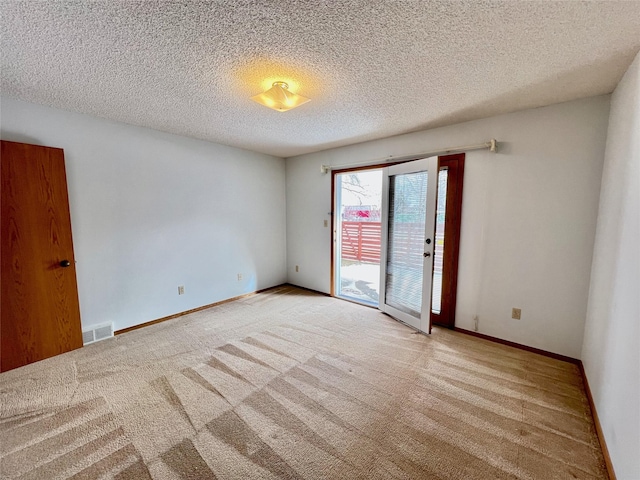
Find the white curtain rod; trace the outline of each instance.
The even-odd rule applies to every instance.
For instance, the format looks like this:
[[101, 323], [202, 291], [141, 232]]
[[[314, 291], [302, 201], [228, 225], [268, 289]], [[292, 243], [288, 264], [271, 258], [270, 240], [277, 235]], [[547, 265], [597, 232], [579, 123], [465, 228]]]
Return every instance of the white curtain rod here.
[[391, 163], [397, 163], [436, 155], [440, 155], [458, 153], [475, 150], [488, 149], [492, 152], [497, 152], [498, 146], [496, 139], [491, 139], [490, 141], [480, 144], [443, 149], [439, 150], [395, 157], [389, 156], [361, 163], [341, 165], [321, 165], [321, 173], [326, 174], [332, 170], [337, 170]]

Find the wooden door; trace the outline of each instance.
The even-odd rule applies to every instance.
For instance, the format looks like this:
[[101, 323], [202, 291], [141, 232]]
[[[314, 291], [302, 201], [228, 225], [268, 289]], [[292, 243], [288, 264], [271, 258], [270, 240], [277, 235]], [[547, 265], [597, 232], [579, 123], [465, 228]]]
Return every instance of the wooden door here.
[[81, 347], [82, 338], [66, 179], [63, 150], [59, 149], [2, 141], [0, 161], [1, 165], [1, 317], [0, 330], [1, 340], [0, 371], [5, 371]]

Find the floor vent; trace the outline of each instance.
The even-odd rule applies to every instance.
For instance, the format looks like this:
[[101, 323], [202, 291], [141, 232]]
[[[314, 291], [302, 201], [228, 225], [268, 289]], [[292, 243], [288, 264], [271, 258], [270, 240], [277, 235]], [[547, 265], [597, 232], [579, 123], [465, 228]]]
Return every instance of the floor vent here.
[[94, 326], [91, 330], [84, 331], [82, 332], [83, 340], [84, 345], [90, 344], [98, 341], [113, 337], [114, 336], [112, 323], [105, 323]]

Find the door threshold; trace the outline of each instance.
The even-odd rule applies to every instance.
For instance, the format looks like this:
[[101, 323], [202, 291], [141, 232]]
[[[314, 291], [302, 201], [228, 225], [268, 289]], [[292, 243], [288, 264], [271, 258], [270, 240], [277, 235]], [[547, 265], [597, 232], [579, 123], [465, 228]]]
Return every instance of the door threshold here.
[[359, 301], [355, 299], [343, 296], [333, 295], [334, 298], [342, 300], [359, 305], [364, 306], [369, 308], [378, 309], [377, 305], [370, 304]]

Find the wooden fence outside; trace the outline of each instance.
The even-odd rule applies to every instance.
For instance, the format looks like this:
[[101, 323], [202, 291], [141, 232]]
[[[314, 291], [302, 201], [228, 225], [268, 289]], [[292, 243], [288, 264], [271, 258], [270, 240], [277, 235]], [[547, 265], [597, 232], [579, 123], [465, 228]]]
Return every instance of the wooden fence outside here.
[[341, 253], [341, 258], [351, 260], [363, 262], [376, 263], [380, 263], [381, 241], [381, 222], [368, 222], [342, 221], [342, 235], [341, 240], [342, 244]]
[[[381, 249], [381, 222], [374, 222], [342, 221], [341, 254], [342, 259], [371, 263], [380, 263]], [[411, 257], [422, 255], [423, 249], [422, 242], [415, 242], [415, 223], [406, 223], [406, 231], [400, 238], [404, 237], [405, 241], [395, 247], [402, 249], [405, 256], [408, 252]], [[443, 237], [441, 233], [436, 235], [434, 253], [434, 271], [437, 275], [442, 273]], [[411, 260], [410, 264], [415, 265], [415, 260]], [[403, 249], [402, 243], [406, 243]], [[421, 238], [422, 233], [418, 232]]]

